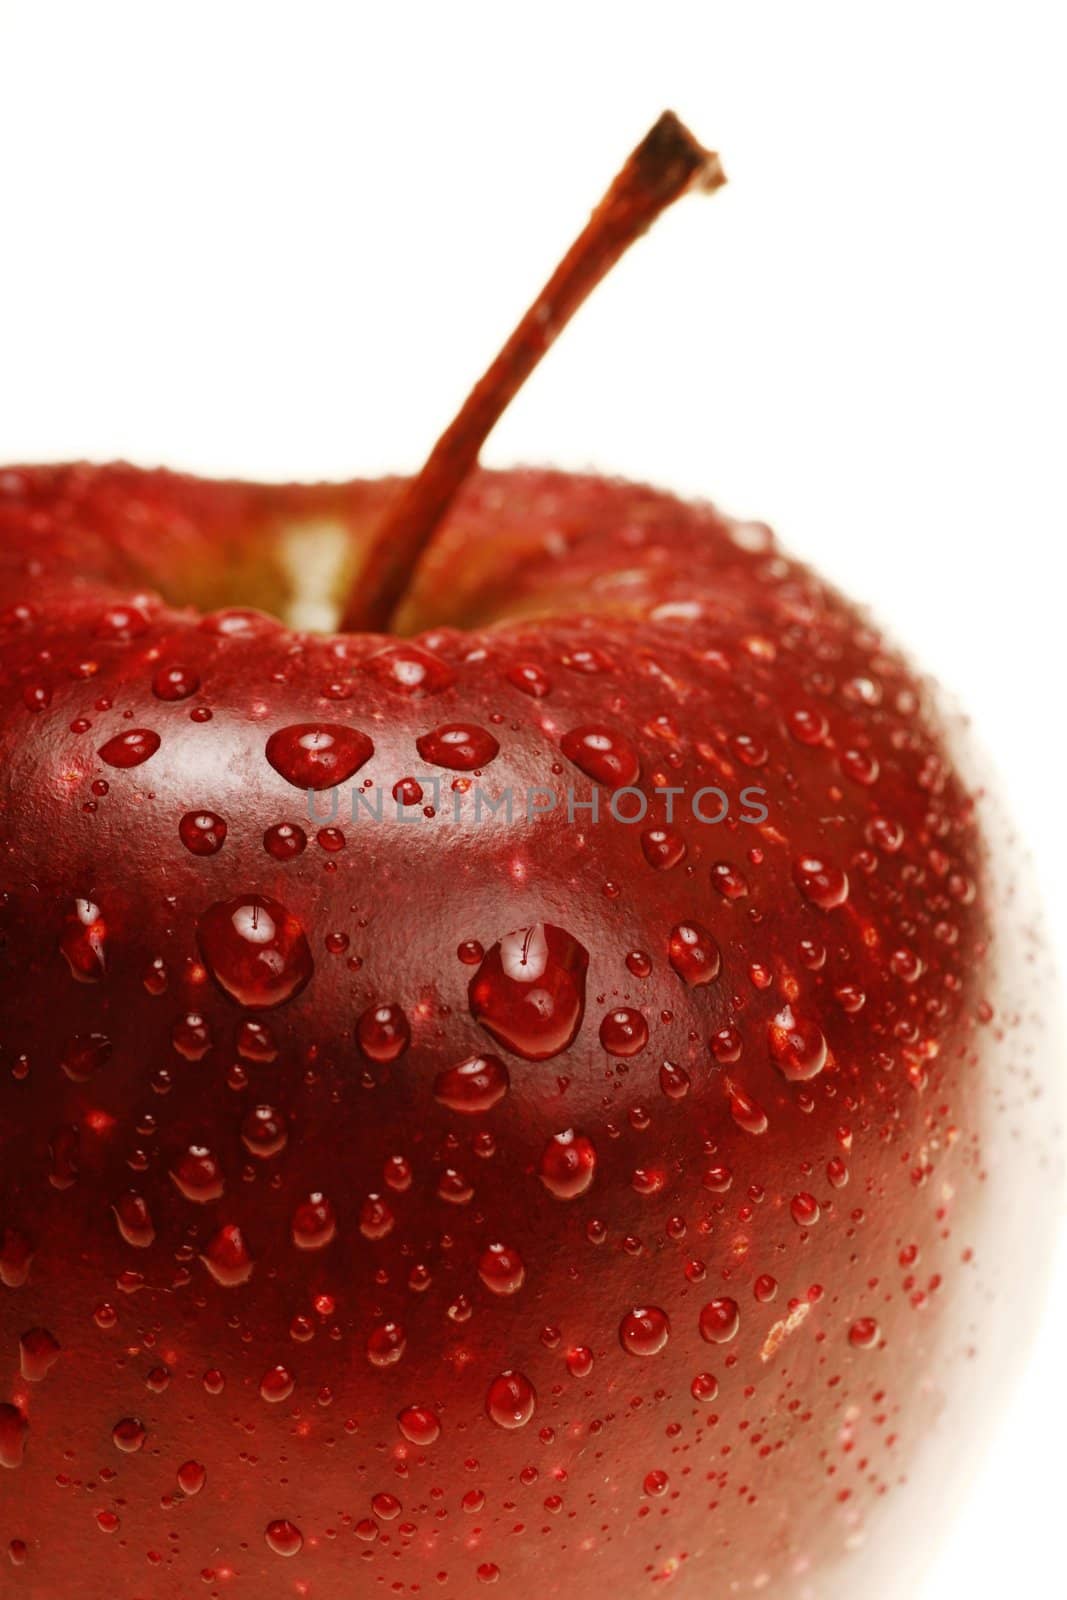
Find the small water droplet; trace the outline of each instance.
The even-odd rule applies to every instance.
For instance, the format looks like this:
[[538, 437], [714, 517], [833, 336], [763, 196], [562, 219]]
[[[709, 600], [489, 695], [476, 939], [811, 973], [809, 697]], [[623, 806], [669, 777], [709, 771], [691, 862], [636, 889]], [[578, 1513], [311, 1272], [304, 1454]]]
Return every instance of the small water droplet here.
[[178, 1468], [176, 1476], [178, 1488], [182, 1494], [188, 1498], [193, 1497], [200, 1493], [206, 1482], [207, 1473], [205, 1467], [197, 1461], [191, 1459], [186, 1461]]
[[605, 1015], [600, 1024], [599, 1036], [602, 1047], [611, 1055], [618, 1058], [629, 1058], [638, 1054], [648, 1045], [649, 1033], [647, 1021], [641, 1012], [633, 1008], [621, 1007]]
[[596, 1152], [592, 1142], [585, 1136], [571, 1129], [556, 1134], [547, 1143], [540, 1158], [539, 1176], [546, 1189], [558, 1199], [572, 1200], [585, 1193], [594, 1181], [596, 1166]]
[[273, 825], [265, 830], [263, 837], [263, 847], [272, 858], [278, 861], [287, 861], [302, 854], [307, 844], [307, 833], [297, 824], [283, 822]]
[[699, 923], [683, 923], [673, 927], [669, 942], [669, 962], [675, 972], [691, 987], [706, 985], [718, 977], [721, 967], [721, 954], [713, 935]]
[[642, 849], [649, 865], [658, 870], [668, 870], [680, 863], [686, 854], [686, 845], [681, 835], [671, 828], [663, 827], [656, 827], [645, 830], [641, 836]]
[[152, 681], [152, 690], [155, 696], [161, 700], [171, 702], [186, 699], [196, 692], [200, 686], [200, 678], [192, 668], [179, 664], [174, 664], [157, 669]]
[[404, 1012], [398, 1004], [386, 1004], [368, 1008], [359, 1019], [356, 1030], [359, 1046], [366, 1059], [383, 1064], [396, 1060], [408, 1047], [411, 1037], [410, 1025]]
[[65, 928], [60, 940], [60, 949], [68, 964], [72, 976], [81, 983], [96, 983], [103, 977], [106, 969], [106, 946], [107, 928], [98, 906], [91, 899], [75, 898], [72, 912], [67, 916]]
[[878, 1322], [873, 1318], [867, 1316], [854, 1321], [849, 1328], [848, 1336], [850, 1344], [857, 1349], [866, 1350], [872, 1349], [879, 1343], [881, 1332]]
[[508, 1092], [510, 1080], [507, 1069], [498, 1058], [491, 1056], [473, 1056], [460, 1063], [439, 1073], [434, 1081], [434, 1096], [442, 1104], [457, 1112], [469, 1114], [484, 1113], [500, 1102]]
[[849, 887], [848, 877], [842, 869], [820, 857], [810, 855], [797, 858], [793, 866], [794, 880], [802, 893], [812, 904], [825, 911], [831, 910], [843, 904], [848, 899]]
[[426, 1407], [414, 1405], [402, 1410], [397, 1419], [399, 1429], [404, 1438], [414, 1445], [424, 1448], [429, 1447], [439, 1438], [441, 1429], [439, 1419], [433, 1411]]
[[278, 1153], [285, 1147], [288, 1137], [286, 1120], [283, 1113], [265, 1103], [251, 1108], [242, 1122], [241, 1137], [246, 1149], [253, 1155], [266, 1159]]
[[221, 816], [211, 811], [204, 810], [187, 813], [181, 817], [178, 827], [179, 836], [186, 849], [196, 856], [205, 857], [217, 854], [224, 844], [228, 830], [227, 824]]
[[401, 643], [388, 645], [369, 657], [363, 664], [363, 669], [385, 686], [410, 698], [436, 695], [450, 687], [455, 681], [455, 673], [440, 657], [409, 640]]
[[224, 1287], [234, 1287], [249, 1281], [255, 1264], [239, 1226], [227, 1223], [217, 1230], [208, 1244], [201, 1258], [215, 1281]]
[[125, 1417], [116, 1423], [112, 1431], [113, 1442], [118, 1450], [127, 1454], [137, 1453], [141, 1450], [147, 1437], [147, 1431], [144, 1424], [139, 1418]]
[[218, 1159], [208, 1147], [192, 1143], [182, 1152], [170, 1170], [171, 1178], [184, 1197], [193, 1202], [204, 1203], [218, 1199], [224, 1193], [224, 1182], [222, 1170]]
[[297, 1205], [292, 1218], [291, 1231], [294, 1244], [302, 1250], [319, 1250], [333, 1241], [337, 1231], [336, 1213], [330, 1201], [321, 1193], [316, 1191], [311, 1193]]
[[795, 1016], [790, 1006], [785, 1006], [775, 1017], [768, 1027], [768, 1039], [771, 1057], [788, 1081], [805, 1081], [818, 1075], [825, 1065], [828, 1053], [826, 1041], [821, 1029], [813, 1021]]
[[561, 752], [595, 783], [614, 789], [634, 786], [640, 775], [640, 761], [634, 748], [620, 732], [600, 726], [582, 726], [564, 734], [560, 742]]
[[60, 1344], [47, 1329], [36, 1327], [23, 1333], [19, 1340], [20, 1371], [24, 1381], [36, 1383], [44, 1381], [60, 1356]]
[[266, 1371], [260, 1379], [259, 1392], [262, 1399], [268, 1403], [275, 1404], [281, 1403], [291, 1397], [295, 1388], [295, 1377], [284, 1365], [275, 1365]]

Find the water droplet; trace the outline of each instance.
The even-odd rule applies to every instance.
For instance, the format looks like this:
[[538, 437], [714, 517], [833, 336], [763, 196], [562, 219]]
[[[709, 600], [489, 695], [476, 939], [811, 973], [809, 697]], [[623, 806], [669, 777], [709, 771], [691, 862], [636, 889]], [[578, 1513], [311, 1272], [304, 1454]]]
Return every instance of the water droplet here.
[[427, 762], [454, 771], [469, 772], [486, 767], [499, 753], [499, 742], [484, 728], [471, 723], [444, 724], [417, 739], [416, 747], [421, 757]]
[[212, 856], [222, 849], [229, 829], [224, 819], [216, 813], [207, 810], [186, 813], [179, 821], [178, 830], [181, 843], [194, 855], [203, 857]]
[[60, 1344], [47, 1329], [36, 1327], [23, 1333], [19, 1340], [20, 1371], [24, 1381], [36, 1383], [42, 1382], [52, 1369], [60, 1354]]
[[433, 1444], [440, 1436], [440, 1422], [435, 1413], [428, 1408], [420, 1406], [410, 1406], [401, 1411], [397, 1419], [399, 1429], [404, 1438], [418, 1447], [426, 1448]]
[[382, 1239], [391, 1232], [395, 1224], [395, 1217], [387, 1202], [378, 1194], [369, 1194], [363, 1203], [360, 1214], [360, 1230], [364, 1237], [371, 1239]]
[[613, 1057], [628, 1058], [638, 1054], [648, 1045], [649, 1033], [647, 1021], [641, 1012], [632, 1008], [622, 1007], [606, 1014], [600, 1023], [599, 1036], [602, 1047]]
[[3, 1402], [0, 1406], [0, 1466], [10, 1469], [16, 1469], [22, 1464], [29, 1425], [27, 1420], [19, 1409], [11, 1403]]
[[147, 1437], [147, 1430], [140, 1418], [126, 1417], [116, 1423], [112, 1431], [113, 1442], [118, 1450], [127, 1454], [137, 1453], [141, 1450]]
[[802, 1192], [793, 1196], [790, 1205], [790, 1211], [793, 1219], [799, 1227], [812, 1227], [820, 1219], [820, 1207], [814, 1196], [806, 1192]]
[[706, 1373], [700, 1373], [693, 1378], [690, 1388], [691, 1395], [698, 1402], [704, 1404], [712, 1403], [718, 1395], [719, 1389], [718, 1383], [713, 1375]]
[[543, 698], [551, 691], [551, 681], [546, 673], [536, 664], [528, 663], [519, 663], [510, 667], [504, 675], [513, 686], [534, 698]]
[[869, 1316], [858, 1319], [851, 1324], [848, 1334], [850, 1344], [857, 1349], [868, 1350], [872, 1349], [879, 1343], [881, 1332], [878, 1322]]
[[490, 1385], [486, 1396], [486, 1410], [489, 1417], [497, 1426], [507, 1430], [513, 1430], [523, 1427], [531, 1420], [536, 1408], [536, 1392], [529, 1379], [519, 1372], [508, 1370], [496, 1377]]
[[318, 791], [335, 787], [353, 776], [373, 754], [374, 746], [368, 735], [347, 725], [306, 723], [291, 725], [277, 731], [268, 738], [265, 749], [267, 761], [281, 777], [298, 788]]
[[646, 829], [641, 836], [642, 850], [650, 866], [659, 870], [667, 870], [679, 864], [686, 854], [686, 845], [681, 835], [671, 828], [663, 827]]
[[0, 1281], [5, 1287], [13, 1289], [23, 1286], [28, 1278], [34, 1252], [29, 1240], [21, 1230], [6, 1224], [0, 1231]]
[[878, 779], [880, 768], [877, 758], [868, 751], [848, 749], [842, 752], [840, 759], [840, 767], [842, 772], [855, 782], [865, 787], [871, 787]]
[[663, 1496], [668, 1491], [670, 1479], [667, 1473], [662, 1470], [653, 1470], [646, 1475], [643, 1485], [644, 1491], [647, 1495], [654, 1497]]
[[265, 1539], [268, 1546], [275, 1554], [284, 1557], [295, 1557], [303, 1548], [303, 1535], [293, 1523], [287, 1520], [279, 1519], [269, 1523], [265, 1530]]
[[356, 1030], [359, 1046], [365, 1057], [374, 1062], [384, 1064], [396, 1060], [408, 1047], [411, 1037], [410, 1026], [403, 1010], [396, 1003], [368, 1008], [359, 1019]]
[[249, 1281], [255, 1264], [239, 1226], [227, 1223], [217, 1230], [208, 1244], [201, 1258], [215, 1281], [224, 1287], [234, 1287]]
[[171, 1168], [170, 1175], [176, 1186], [186, 1199], [195, 1202], [204, 1203], [218, 1199], [224, 1192], [223, 1173], [218, 1159], [207, 1146], [192, 1144], [185, 1149]]
[[307, 846], [307, 834], [298, 824], [280, 823], [267, 828], [263, 835], [263, 847], [272, 858], [278, 861], [286, 861], [301, 855]]
[[815, 856], [803, 856], [796, 859], [793, 866], [794, 880], [800, 890], [811, 903], [826, 912], [843, 904], [848, 897], [849, 885], [846, 873], [835, 865]]
[[805, 1081], [818, 1075], [825, 1065], [828, 1052], [825, 1038], [820, 1028], [813, 1021], [796, 1017], [790, 1006], [785, 1006], [768, 1026], [768, 1038], [771, 1057], [788, 1081]]
[[568, 1352], [566, 1359], [567, 1368], [573, 1377], [583, 1379], [589, 1376], [593, 1369], [594, 1359], [592, 1351], [587, 1346], [578, 1346]]
[[194, 1062], [201, 1060], [212, 1047], [211, 1033], [203, 1016], [198, 1013], [188, 1013], [176, 1021], [172, 1029], [171, 1040], [173, 1048], [187, 1061]]
[[258, 1063], [269, 1063], [274, 1061], [278, 1054], [278, 1046], [268, 1025], [260, 1020], [247, 1018], [241, 1020], [237, 1027], [235, 1041], [237, 1053], [245, 1060]]
[[748, 895], [748, 886], [744, 877], [737, 869], [727, 862], [718, 862], [712, 866], [710, 874], [711, 884], [724, 899], [731, 902]]
[[829, 725], [824, 715], [817, 709], [800, 706], [788, 713], [787, 724], [791, 735], [797, 742], [809, 746], [816, 746], [822, 743], [829, 733]]
[[152, 680], [152, 690], [156, 697], [164, 701], [180, 701], [193, 695], [200, 686], [200, 678], [192, 668], [178, 664], [158, 668]]
[[66, 1043], [60, 1061], [62, 1069], [68, 1078], [77, 1083], [86, 1083], [109, 1061], [112, 1051], [111, 1040], [102, 1033], [74, 1034]]
[[83, 983], [97, 983], [104, 976], [106, 965], [106, 925], [97, 904], [86, 898], [76, 898], [72, 912], [67, 916], [65, 928], [60, 940], [60, 949], [68, 964], [72, 977]]
[[367, 1341], [367, 1355], [371, 1365], [384, 1368], [395, 1364], [402, 1358], [406, 1345], [406, 1335], [404, 1330], [399, 1324], [390, 1321], [379, 1325], [372, 1330]]
[[527, 1060], [546, 1060], [564, 1051], [574, 1039], [583, 1020], [588, 953], [566, 930], [542, 923], [510, 933], [490, 948], [468, 988], [471, 1014], [497, 1042]]
[[242, 1122], [241, 1137], [246, 1149], [253, 1155], [266, 1159], [280, 1152], [285, 1146], [288, 1137], [286, 1120], [283, 1113], [269, 1105], [261, 1104], [250, 1109]]
[[291, 1231], [294, 1244], [302, 1250], [317, 1250], [326, 1246], [334, 1239], [337, 1229], [336, 1214], [330, 1201], [317, 1191], [311, 1193], [297, 1205], [292, 1218]]
[[620, 1323], [619, 1338], [623, 1349], [632, 1356], [649, 1357], [660, 1353], [668, 1343], [670, 1335], [670, 1324], [666, 1313], [657, 1307], [638, 1307], [627, 1312]]
[[596, 1169], [596, 1152], [591, 1140], [572, 1129], [554, 1135], [545, 1146], [539, 1162], [539, 1176], [546, 1189], [558, 1199], [572, 1200], [585, 1193], [593, 1182]]
[[295, 1377], [284, 1365], [275, 1365], [264, 1373], [260, 1380], [259, 1391], [261, 1398], [268, 1403], [275, 1404], [283, 1402], [293, 1395], [295, 1384]]
[[149, 760], [160, 749], [160, 736], [152, 730], [142, 729], [131, 729], [113, 737], [100, 747], [97, 753], [106, 764], [118, 769], [130, 769], [138, 766]]
[[599, 726], [582, 726], [564, 734], [560, 742], [563, 754], [588, 777], [596, 783], [612, 789], [634, 786], [640, 775], [640, 763], [637, 753], [627, 739], [616, 731]]
[[412, 698], [439, 694], [454, 683], [455, 675], [451, 668], [439, 657], [416, 644], [406, 641], [402, 643], [388, 645], [371, 656], [363, 664], [364, 669], [386, 687]]
[[457, 1112], [469, 1114], [484, 1113], [500, 1102], [508, 1092], [510, 1081], [507, 1069], [498, 1058], [491, 1056], [473, 1056], [460, 1063], [439, 1073], [434, 1081], [434, 1096], [442, 1104]]
[[706, 985], [717, 977], [721, 968], [721, 955], [714, 936], [699, 923], [677, 924], [672, 930], [669, 943], [669, 960], [674, 971], [690, 986]]
[[483, 1253], [478, 1266], [479, 1276], [488, 1289], [499, 1295], [512, 1295], [521, 1288], [525, 1280], [525, 1266], [517, 1250], [502, 1244], [493, 1244]]
[[659, 1078], [661, 1090], [666, 1097], [673, 1100], [681, 1100], [688, 1094], [691, 1086], [690, 1075], [681, 1067], [669, 1061], [665, 1061], [660, 1065]]
[[214, 903], [199, 919], [196, 935], [205, 964], [222, 989], [242, 1005], [253, 1007], [274, 1007], [293, 997], [308, 983], [314, 969], [311, 954], [301, 923], [279, 902], [264, 896], [250, 895]]
[[148, 1248], [155, 1242], [156, 1232], [146, 1200], [133, 1190], [120, 1195], [113, 1208], [119, 1233], [126, 1242], [136, 1248]]
[[745, 1131], [754, 1135], [764, 1134], [768, 1127], [768, 1117], [763, 1108], [743, 1090], [733, 1083], [726, 1083], [731, 1114], [735, 1123]]
[[199, 1494], [205, 1485], [207, 1476], [206, 1469], [202, 1464], [194, 1460], [188, 1460], [178, 1467], [176, 1476], [178, 1488], [183, 1495], [190, 1498]]
[[720, 1297], [712, 1300], [703, 1306], [699, 1315], [699, 1330], [704, 1340], [710, 1343], [723, 1344], [730, 1342], [736, 1337], [740, 1327], [740, 1310], [736, 1300], [726, 1297]]

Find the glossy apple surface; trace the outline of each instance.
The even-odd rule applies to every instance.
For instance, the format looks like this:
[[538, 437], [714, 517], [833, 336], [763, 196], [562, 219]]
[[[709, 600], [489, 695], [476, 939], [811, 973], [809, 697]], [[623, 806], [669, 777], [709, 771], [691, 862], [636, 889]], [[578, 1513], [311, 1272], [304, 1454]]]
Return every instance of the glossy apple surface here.
[[603, 1584], [622, 1597], [809, 1594], [907, 1477], [951, 1369], [961, 1373], [1011, 1280], [1011, 1257], [982, 1257], [1008, 1178], [988, 1143], [1031, 1090], [1024, 996], [1002, 1017], [986, 850], [928, 690], [865, 617], [777, 547], [766, 530], [634, 485], [543, 472], [474, 475], [400, 611], [404, 637], [327, 633], [390, 486], [255, 488], [110, 467], [0, 472], [0, 827], [3, 947], [0, 1082], [0, 1534], [5, 1594], [77, 1600], [183, 1600], [194, 1595], [345, 1600], [386, 1594], [577, 1599]]

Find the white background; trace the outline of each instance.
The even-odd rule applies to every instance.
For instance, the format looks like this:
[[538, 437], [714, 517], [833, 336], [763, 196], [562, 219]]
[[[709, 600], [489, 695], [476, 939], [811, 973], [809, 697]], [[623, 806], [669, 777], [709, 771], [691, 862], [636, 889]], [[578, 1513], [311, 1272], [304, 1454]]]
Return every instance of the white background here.
[[[126, 457], [211, 472], [289, 478], [412, 468], [572, 236], [625, 153], [666, 104], [722, 151], [732, 185], [712, 201], [683, 202], [598, 292], [500, 426], [486, 460], [536, 459], [648, 477], [773, 523], [789, 546], [870, 602], [925, 665], [962, 694], [998, 763], [1039, 865], [1056, 940], [1067, 947], [1067, 853], [1063, 846], [1064, 428], [1067, 417], [1064, 47], [1054, 4], [581, 4], [387, 4], [0, 0], [0, 457]], [[920, 1600], [1060, 1591], [1067, 1258], [1062, 1251], [1051, 1303], [1009, 1418], [994, 1436], [963, 1520], [932, 1570]]]

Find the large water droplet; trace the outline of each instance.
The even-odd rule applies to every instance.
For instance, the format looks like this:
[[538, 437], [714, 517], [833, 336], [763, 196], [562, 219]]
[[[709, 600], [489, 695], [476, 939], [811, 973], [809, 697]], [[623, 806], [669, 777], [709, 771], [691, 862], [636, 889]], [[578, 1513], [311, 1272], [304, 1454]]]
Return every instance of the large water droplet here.
[[220, 986], [243, 1006], [270, 1007], [283, 1003], [302, 990], [312, 975], [313, 961], [301, 923], [278, 900], [254, 894], [214, 903], [199, 919], [196, 936], [206, 965]]
[[5, 1402], [0, 1404], [0, 1466], [11, 1469], [16, 1469], [22, 1465], [29, 1424], [22, 1412], [13, 1404]]
[[293, 1242], [299, 1248], [305, 1250], [317, 1250], [326, 1246], [334, 1239], [337, 1229], [336, 1213], [332, 1204], [321, 1192], [315, 1191], [306, 1196], [297, 1206], [294, 1212], [291, 1227]]
[[218, 1159], [208, 1147], [192, 1143], [184, 1150], [171, 1168], [171, 1177], [177, 1187], [186, 1199], [199, 1203], [205, 1203], [220, 1198], [224, 1191], [223, 1173]]
[[510, 933], [489, 950], [468, 988], [471, 1014], [500, 1044], [527, 1060], [545, 1060], [562, 1052], [574, 1039], [583, 1020], [588, 953], [568, 932], [550, 924], [539, 924]]
[[373, 743], [367, 735], [347, 725], [315, 723], [289, 725], [269, 736], [265, 749], [268, 762], [286, 781], [302, 789], [325, 790], [344, 782], [362, 767], [374, 752]]

